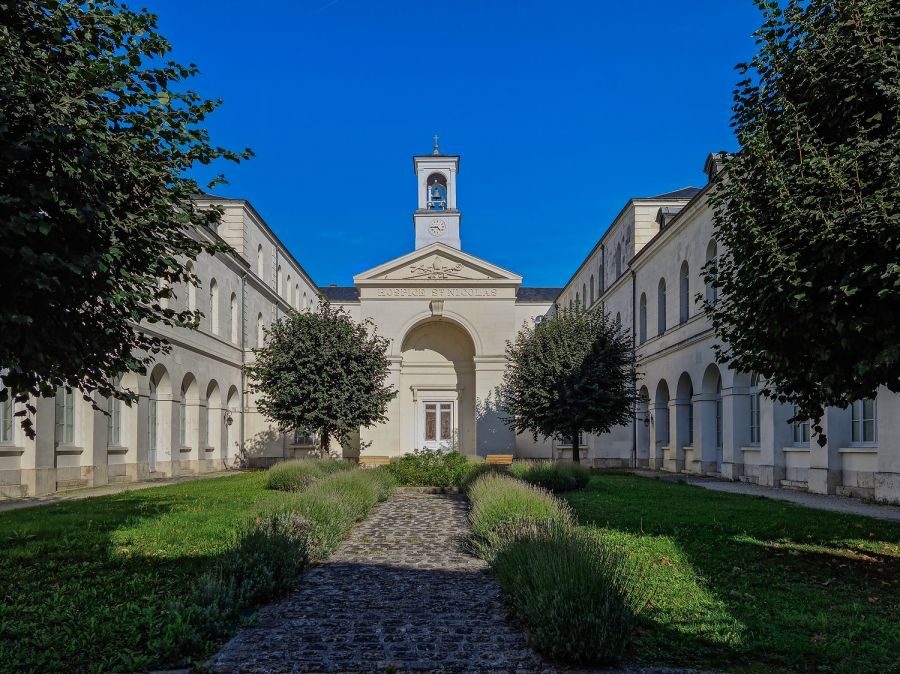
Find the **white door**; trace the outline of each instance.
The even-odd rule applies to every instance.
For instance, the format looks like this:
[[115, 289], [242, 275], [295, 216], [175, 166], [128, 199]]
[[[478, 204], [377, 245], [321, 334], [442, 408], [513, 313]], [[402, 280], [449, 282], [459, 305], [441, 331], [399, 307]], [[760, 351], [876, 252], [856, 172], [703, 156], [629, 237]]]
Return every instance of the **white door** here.
[[423, 429], [422, 446], [429, 449], [440, 449], [449, 452], [453, 447], [453, 438], [455, 429], [454, 416], [454, 403], [450, 401], [435, 401], [431, 402], [425, 401], [423, 405]]

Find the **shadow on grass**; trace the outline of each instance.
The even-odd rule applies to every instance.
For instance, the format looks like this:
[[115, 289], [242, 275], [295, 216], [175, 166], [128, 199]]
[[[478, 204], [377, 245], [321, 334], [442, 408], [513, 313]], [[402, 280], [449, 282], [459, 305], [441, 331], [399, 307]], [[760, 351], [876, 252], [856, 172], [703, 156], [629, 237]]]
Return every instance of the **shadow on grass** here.
[[644, 616], [645, 634], [637, 641], [636, 658], [648, 662], [704, 666], [752, 671], [782, 667], [793, 671], [890, 672], [900, 669], [900, 654], [895, 647], [900, 641], [900, 526], [892, 523], [804, 508], [790, 503], [710, 491], [691, 486], [626, 475], [600, 475], [583, 491], [566, 496], [582, 523], [600, 530], [601, 536], [624, 541], [645, 563], [646, 581], [653, 586], [654, 604]]
[[194, 482], [0, 513], [0, 672], [79, 672], [143, 670], [152, 665], [176, 663], [186, 656], [203, 657], [213, 646], [200, 637], [185, 650], [185, 628], [174, 605], [190, 596], [199, 577], [221, 559], [233, 544], [236, 528], [258, 509], [260, 488], [245, 489], [255, 478], [238, 477]]

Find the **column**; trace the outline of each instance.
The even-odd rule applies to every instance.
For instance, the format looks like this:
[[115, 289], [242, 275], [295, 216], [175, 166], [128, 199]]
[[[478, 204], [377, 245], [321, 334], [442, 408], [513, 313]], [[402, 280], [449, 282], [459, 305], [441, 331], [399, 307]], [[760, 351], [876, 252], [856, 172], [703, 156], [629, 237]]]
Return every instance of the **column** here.
[[811, 437], [810, 444], [810, 461], [807, 482], [807, 487], [810, 492], [824, 494], [834, 494], [837, 487], [842, 485], [842, 464], [839, 449], [850, 445], [850, 411], [831, 407], [825, 410], [821, 423], [826, 439], [826, 445], [820, 447], [817, 436]]
[[743, 456], [742, 447], [749, 445], [750, 439], [750, 403], [749, 388], [745, 386], [734, 386], [722, 390], [723, 408], [723, 454], [720, 475], [723, 479], [738, 480], [743, 474]]
[[878, 390], [876, 402], [876, 440], [878, 444], [877, 465], [874, 485], [875, 489], [874, 493], [876, 500], [896, 503], [900, 503], [900, 395], [888, 391], [884, 386]]
[[[760, 447], [758, 465], [754, 468], [757, 478], [757, 483], [766, 486], [780, 486], [781, 480], [785, 479], [786, 469], [784, 454], [784, 448], [792, 444], [791, 427], [786, 421], [792, 416], [791, 408], [767, 397], [760, 397]], [[748, 474], [748, 467], [745, 461], [745, 474]]]
[[[55, 443], [55, 399], [50, 397], [32, 399], [37, 411], [33, 418], [36, 435], [33, 441], [24, 436], [24, 430], [15, 429], [21, 439], [26, 451], [21, 458], [21, 482], [25, 496], [39, 496], [56, 492]], [[15, 418], [15, 423], [19, 423], [19, 418]]]

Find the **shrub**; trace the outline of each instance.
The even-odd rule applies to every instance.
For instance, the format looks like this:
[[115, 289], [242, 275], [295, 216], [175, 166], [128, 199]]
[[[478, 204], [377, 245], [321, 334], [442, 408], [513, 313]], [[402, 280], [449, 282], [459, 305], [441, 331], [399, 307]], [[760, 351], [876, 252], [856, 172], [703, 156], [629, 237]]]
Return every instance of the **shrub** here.
[[332, 475], [316, 483], [298, 496], [296, 508], [309, 524], [309, 554], [314, 561], [328, 556], [348, 533], [354, 524], [366, 516], [375, 504], [388, 498], [395, 483], [389, 471], [380, 469], [370, 470], [355, 469]]
[[510, 474], [522, 480], [557, 493], [582, 488], [590, 481], [590, 471], [582, 465], [572, 462], [526, 461], [519, 461], [510, 466]]
[[645, 601], [636, 567], [622, 551], [602, 543], [585, 531], [568, 527], [549, 526], [524, 531], [500, 550], [491, 565], [503, 590], [511, 599], [516, 611], [526, 623], [536, 647], [549, 657], [572, 663], [610, 664], [622, 658], [635, 628], [635, 616]]
[[160, 652], [178, 652], [184, 654], [199, 654], [206, 640], [225, 636], [239, 620], [242, 613], [287, 592], [294, 584], [308, 563], [308, 546], [309, 526], [305, 519], [296, 512], [282, 511], [258, 515], [235, 533], [235, 545], [208, 571], [200, 576], [188, 601], [173, 607], [174, 618], [167, 624], [154, 649]]
[[350, 469], [353, 465], [348, 462], [338, 459], [297, 459], [276, 464], [267, 471], [266, 488], [283, 491], [302, 491], [308, 488], [312, 483], [333, 473]]
[[421, 449], [402, 456], [389, 464], [389, 469], [400, 485], [414, 487], [430, 486], [439, 487], [459, 487], [480, 464], [480, 459], [460, 454], [456, 451], [446, 452], [436, 449]]
[[490, 472], [477, 479], [471, 486], [468, 493], [472, 504], [469, 516], [474, 535], [473, 544], [478, 553], [489, 561], [507, 544], [525, 530], [544, 527], [569, 528], [573, 527], [573, 518], [568, 505], [544, 490], [498, 472]]

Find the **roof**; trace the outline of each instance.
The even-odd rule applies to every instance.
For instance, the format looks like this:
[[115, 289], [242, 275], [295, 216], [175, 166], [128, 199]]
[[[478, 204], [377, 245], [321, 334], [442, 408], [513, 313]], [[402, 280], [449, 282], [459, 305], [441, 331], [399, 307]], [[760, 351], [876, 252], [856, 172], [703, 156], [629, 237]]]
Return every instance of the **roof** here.
[[701, 188], [690, 186], [670, 192], [650, 197], [643, 197], [642, 199], [662, 200], [667, 199], [690, 199], [700, 192]]
[[558, 287], [520, 287], [517, 291], [516, 302], [553, 302], [559, 295], [563, 289]]
[[319, 289], [327, 300], [337, 302], [354, 302], [359, 301], [359, 292], [357, 288], [352, 286], [332, 286], [319, 287]]

